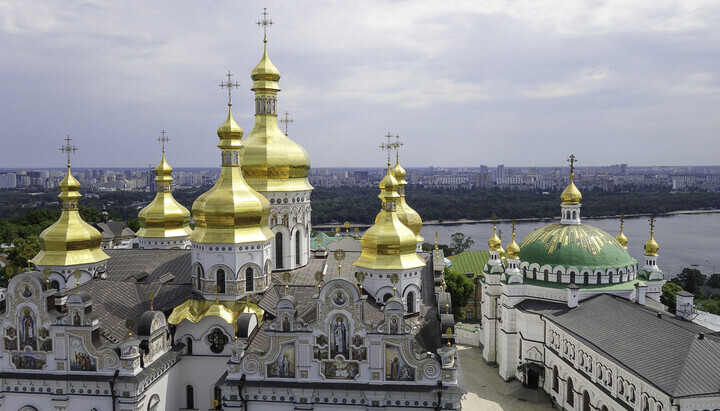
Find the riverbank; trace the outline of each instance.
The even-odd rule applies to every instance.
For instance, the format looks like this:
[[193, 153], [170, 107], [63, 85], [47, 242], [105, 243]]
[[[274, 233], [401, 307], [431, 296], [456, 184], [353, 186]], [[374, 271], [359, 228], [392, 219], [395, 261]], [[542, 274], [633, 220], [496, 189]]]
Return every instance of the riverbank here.
[[[655, 214], [648, 213], [626, 214], [624, 218], [633, 218], [654, 216], [658, 217], [663, 216], [705, 214], [720, 213], [720, 209], [713, 209], [711, 210], [681, 210]], [[492, 223], [493, 219], [461, 219], [459, 220], [435, 220], [423, 221], [423, 226], [433, 226], [437, 225], [444, 226], [460, 225], [465, 224]], [[312, 225], [315, 230], [333, 230], [337, 227], [341, 227], [341, 232], [346, 231], [342, 223], [330, 224]], [[518, 222], [549, 222], [561, 219], [557, 217], [555, 218], [519, 218], [515, 220]], [[609, 215], [605, 216], [583, 217], [583, 220], [619, 219], [621, 215]], [[351, 223], [351, 228], [355, 228], [364, 229], [369, 228], [372, 224], [359, 224]], [[502, 218], [498, 218], [496, 222], [509, 222], [513, 219]]]

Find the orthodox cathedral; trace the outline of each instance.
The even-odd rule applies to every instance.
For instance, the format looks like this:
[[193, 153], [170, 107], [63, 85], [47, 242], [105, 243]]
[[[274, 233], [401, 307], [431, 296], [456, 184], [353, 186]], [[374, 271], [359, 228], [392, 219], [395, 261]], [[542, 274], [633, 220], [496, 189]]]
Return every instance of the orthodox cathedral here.
[[[424, 410], [459, 409], [464, 390], [459, 385], [454, 319], [444, 280], [445, 260], [442, 251], [420, 252], [422, 219], [406, 202], [406, 172], [399, 163], [398, 144], [389, 140], [387, 170], [379, 185], [381, 205], [373, 226], [358, 240], [349, 236], [312, 239], [308, 153], [280, 130], [277, 114], [280, 73], [269, 59], [265, 35], [262, 57], [251, 73], [255, 103], [255, 124], [247, 136], [234, 118], [230, 101], [225, 121], [218, 128], [221, 173], [214, 186], [196, 199], [190, 211], [177, 202], [171, 193], [172, 169], [166, 159], [164, 142], [161, 161], [155, 169], [156, 197], [138, 215], [140, 226], [131, 249], [104, 249], [102, 233], [81, 219], [78, 208], [80, 184], [71, 174], [70, 155], [76, 149], [66, 138], [67, 172], [59, 187], [62, 210], [59, 220], [41, 234], [41, 251], [31, 260], [36, 269], [12, 277], [7, 289], [0, 289], [0, 408], [4, 410], [300, 410]], [[501, 378], [546, 391], [560, 408], [575, 410], [702, 410], [720, 405], [720, 338], [709, 330], [685, 319], [693, 296], [678, 294], [678, 318], [662, 311], [658, 302], [665, 278], [657, 263], [659, 247], [650, 230], [643, 265], [629, 256], [622, 231], [616, 238], [581, 221], [581, 194], [573, 182], [574, 159], [571, 155], [570, 183], [562, 194], [560, 221], [535, 230], [518, 245], [513, 237], [505, 249], [495, 232], [488, 242], [490, 258], [484, 268], [481, 289], [483, 360], [497, 366]], [[271, 23], [264, 13], [259, 25], [265, 28]], [[390, 153], [396, 149], [396, 164], [391, 167]]]
[[[405, 171], [398, 162], [391, 168], [389, 150], [400, 147], [389, 140], [387, 172], [379, 185], [381, 206], [374, 225], [358, 240], [348, 237], [311, 248], [311, 186], [308, 180], [310, 164], [307, 152], [280, 130], [277, 117], [280, 72], [269, 59], [265, 35], [263, 55], [251, 73], [255, 98], [255, 124], [248, 136], [234, 118], [230, 102], [225, 120], [217, 130], [221, 172], [214, 186], [195, 200], [190, 212], [171, 195], [172, 168], [166, 160], [164, 132], [162, 158], [155, 169], [156, 197], [138, 215], [140, 227], [132, 249], [104, 249], [102, 233], [81, 219], [78, 208], [80, 183], [71, 174], [70, 155], [76, 150], [68, 136], [62, 150], [68, 154], [67, 174], [60, 184], [61, 218], [41, 234], [41, 250], [32, 260], [35, 270], [13, 276], [7, 289], [0, 289], [0, 408], [10, 410], [222, 410], [459, 409], [463, 391], [458, 385], [454, 325], [449, 296], [443, 285], [443, 257], [439, 250], [419, 253], [421, 218], [405, 201]], [[270, 24], [264, 12], [263, 28]], [[229, 81], [223, 87], [238, 87]]]
[[545, 390], [558, 407], [569, 410], [637, 410], [648, 411], [717, 409], [720, 404], [720, 337], [711, 330], [695, 323], [692, 313], [692, 294], [684, 292], [677, 293], [677, 316], [669, 314], [659, 302], [665, 278], [657, 263], [659, 246], [654, 237], [654, 219], [650, 218], [650, 236], [644, 247], [644, 261], [641, 265], [627, 253], [628, 240], [622, 231], [614, 238], [603, 230], [582, 223], [580, 215], [582, 195], [574, 183], [574, 156], [570, 155], [569, 185], [561, 194], [560, 221], [534, 230], [518, 245], [513, 224], [512, 239], [504, 249], [494, 229], [488, 242], [490, 258], [483, 268], [481, 287], [482, 326], [481, 341], [484, 362], [498, 365], [499, 375], [506, 380], [516, 379], [528, 388]]

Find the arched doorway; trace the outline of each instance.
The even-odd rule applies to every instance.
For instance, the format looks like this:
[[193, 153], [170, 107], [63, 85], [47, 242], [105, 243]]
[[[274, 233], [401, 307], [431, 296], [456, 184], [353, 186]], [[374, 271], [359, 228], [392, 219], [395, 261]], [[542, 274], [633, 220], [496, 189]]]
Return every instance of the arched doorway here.
[[222, 269], [218, 269], [216, 273], [217, 287], [218, 285], [217, 292], [220, 293], [225, 293], [225, 271]]
[[189, 409], [193, 409], [195, 408], [194, 403], [194, 390], [192, 386], [187, 384], [186, 389], [186, 408]]
[[280, 269], [284, 268], [283, 259], [283, 234], [279, 231], [275, 236], [275, 267]]

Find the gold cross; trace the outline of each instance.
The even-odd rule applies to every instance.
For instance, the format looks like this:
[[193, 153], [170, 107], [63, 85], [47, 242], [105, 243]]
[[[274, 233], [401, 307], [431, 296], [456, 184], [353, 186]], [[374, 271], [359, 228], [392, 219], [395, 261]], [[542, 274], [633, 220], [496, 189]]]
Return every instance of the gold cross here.
[[387, 137], [387, 143], [384, 143], [380, 146], [383, 151], [387, 151], [388, 155], [387, 164], [389, 169], [390, 163], [390, 155], [391, 150], [396, 147], [395, 146], [393, 142], [392, 144], [392, 140], [393, 136], [388, 132], [389, 133], [383, 137]]
[[395, 143], [393, 143], [396, 150], [396, 162], [400, 163], [399, 162], [399, 148], [404, 145], [403, 144], [400, 140], [399, 134], [395, 136], [396, 140]]
[[263, 42], [267, 44], [267, 28], [268, 26], [272, 26], [273, 22], [272, 20], [268, 20], [267, 17], [268, 13], [267, 12], [267, 7], [265, 7], [263, 13], [262, 11], [263, 18], [262, 20], [258, 20], [257, 24], [258, 26], [263, 28], [264, 34], [264, 38]]
[[515, 235], [515, 231], [516, 221], [515, 219], [512, 219], [512, 236], [514, 240]]
[[228, 89], [228, 101], [230, 105], [231, 103], [231, 91], [233, 87], [238, 88], [240, 84], [237, 82], [233, 83], [231, 82], [231, 78], [233, 75], [229, 70], [228, 73], [224, 75], [229, 78], [227, 83], [222, 82], [218, 85], [222, 88], [227, 87]]
[[288, 124], [294, 123], [294, 120], [289, 118], [289, 114], [287, 111], [283, 114], [285, 114], [285, 118], [279, 120], [280, 122], [285, 124], [285, 134], [287, 137], [288, 133]]
[[652, 235], [654, 232], [654, 225], [655, 217], [653, 216], [651, 216], [649, 220], [650, 224], [650, 234]]
[[168, 139], [170, 138], [166, 137], [166, 131], [163, 129], [161, 132], [161, 137], [159, 137], [158, 136], [157, 141], [161, 142], [162, 146], [162, 152], [165, 153], [165, 143], [170, 140]]
[[620, 227], [621, 231], [622, 231], [624, 224], [624, 220], [625, 218], [624, 213], [622, 213], [620, 219], [620, 224], [621, 222]]
[[570, 162], [570, 166], [571, 170], [570, 169], [570, 174], [574, 174], [574, 163], [577, 162], [576, 157], [573, 155], [575, 154], [571, 154], [567, 161]]
[[66, 153], [67, 155], [67, 167], [70, 167], [71, 164], [70, 159], [70, 155], [74, 153], [78, 150], [75, 146], [75, 145], [70, 146], [70, 141], [72, 140], [68, 135], [65, 140], [66, 141], [66, 145], [59, 148], [60, 151]]

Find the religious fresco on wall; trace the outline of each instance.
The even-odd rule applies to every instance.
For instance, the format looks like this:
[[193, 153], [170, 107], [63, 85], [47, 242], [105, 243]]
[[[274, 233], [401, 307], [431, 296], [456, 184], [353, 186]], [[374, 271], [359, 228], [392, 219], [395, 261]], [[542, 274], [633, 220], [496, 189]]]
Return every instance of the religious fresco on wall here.
[[276, 361], [267, 365], [267, 376], [274, 378], [295, 378], [295, 343], [288, 343], [280, 346], [280, 353]]
[[19, 341], [19, 345], [20, 349], [24, 349], [29, 346], [33, 351], [37, 350], [37, 338], [35, 329], [36, 323], [36, 319], [31, 310], [26, 308], [20, 314], [18, 319]]
[[331, 331], [330, 346], [330, 356], [333, 360], [337, 355], [341, 355], [346, 358], [350, 359], [349, 352], [349, 324], [345, 317], [341, 315], [337, 315], [332, 320], [330, 326]]
[[332, 300], [334, 304], [340, 306], [344, 305], [347, 301], [347, 299], [344, 294], [340, 291], [337, 291]]
[[17, 350], [17, 336], [15, 327], [10, 326], [5, 329], [5, 333], [4, 342], [3, 346], [6, 351], [13, 351]]
[[33, 294], [31, 290], [30, 289], [29, 285], [24, 285], [22, 292], [21, 290], [21, 295], [26, 298], [30, 298]]
[[414, 369], [406, 363], [400, 354], [400, 348], [395, 346], [387, 345], [385, 347], [385, 379], [391, 381], [414, 381]]
[[357, 348], [353, 347], [352, 350], [352, 358], [353, 360], [362, 361], [366, 361], [367, 359], [367, 347], [363, 347]]
[[334, 361], [326, 361], [322, 363], [322, 374], [328, 379], [336, 379], [353, 380], [359, 373], [359, 365], [355, 362], [347, 362], [339, 357]]
[[31, 351], [28, 347], [25, 352], [19, 353], [13, 353], [11, 357], [11, 361], [13, 365], [16, 369], [33, 369], [37, 370], [41, 369], [45, 366], [46, 362], [46, 358], [45, 354], [33, 353]]
[[96, 371], [97, 367], [97, 362], [96, 358], [88, 354], [84, 347], [80, 338], [74, 336], [70, 336], [70, 369], [73, 371]]
[[326, 347], [319, 347], [315, 346], [314, 348], [313, 346], [313, 358], [316, 360], [328, 359], [328, 348]]

